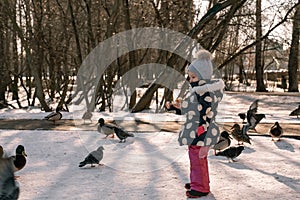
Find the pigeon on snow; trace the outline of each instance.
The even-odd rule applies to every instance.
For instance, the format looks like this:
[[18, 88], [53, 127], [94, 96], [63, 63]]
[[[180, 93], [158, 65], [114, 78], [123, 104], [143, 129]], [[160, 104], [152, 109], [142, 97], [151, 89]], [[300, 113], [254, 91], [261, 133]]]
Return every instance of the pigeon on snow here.
[[298, 108], [292, 111], [289, 116], [297, 116], [298, 119], [300, 117], [298, 117], [300, 114], [300, 106], [299, 104]]
[[85, 157], [84, 161], [80, 162], [79, 167], [82, 167], [86, 165], [87, 164], [91, 164], [91, 167], [95, 167], [94, 166], [93, 164], [97, 164], [101, 165], [100, 162], [102, 160], [103, 156], [103, 150], [104, 150], [103, 146], [99, 146], [97, 150], [91, 152]]
[[112, 124], [105, 123], [103, 118], [100, 118], [98, 121], [99, 125], [98, 127], [98, 131], [106, 135], [105, 139], [108, 135], [113, 135], [112, 137], [114, 137], [114, 132], [120, 140], [120, 142], [125, 142], [127, 137], [133, 137], [135, 136], [131, 133], [129, 133], [116, 125]]
[[4, 152], [3, 148], [0, 144], [0, 158], [3, 158]]
[[114, 128], [118, 127], [117, 126], [113, 124], [111, 124], [105, 123], [104, 119], [102, 118], [101, 117], [98, 121], [99, 125], [98, 126], [98, 130], [97, 128], [98, 132], [99, 132], [107, 136], [105, 136], [106, 139], [109, 135], [113, 135], [110, 137], [114, 138], [114, 134], [115, 132]]
[[19, 195], [19, 185], [17, 181], [15, 181], [14, 175], [14, 171], [12, 163], [10, 159], [8, 158], [0, 158], [0, 199], [7, 200], [14, 200], [18, 199]]
[[213, 146], [213, 148], [215, 152], [215, 155], [217, 150], [219, 151], [224, 149], [230, 146], [231, 142], [231, 137], [230, 137], [228, 132], [227, 131], [223, 131], [221, 134], [221, 135], [218, 142]]
[[257, 114], [258, 106], [258, 100], [255, 100], [250, 106], [247, 112], [247, 126], [248, 130], [251, 129], [257, 132], [255, 128], [256, 128], [257, 124], [264, 118], [265, 118], [265, 114]]
[[277, 141], [280, 141], [280, 137], [281, 137], [283, 133], [283, 129], [282, 128], [279, 124], [278, 122], [274, 122], [276, 123], [270, 128], [269, 132], [272, 138], [272, 141], [275, 141], [274, 138], [277, 138]]
[[91, 118], [92, 118], [93, 115], [91, 111], [87, 110], [83, 115], [82, 118], [84, 120], [84, 124], [86, 120], [90, 120], [92, 122]]
[[238, 116], [243, 120], [242, 123], [245, 123], [246, 115], [246, 113], [238, 113]]
[[217, 156], [224, 156], [228, 158], [230, 162], [231, 159], [233, 162], [237, 162], [233, 159], [239, 156], [242, 152], [244, 150], [244, 146], [239, 146], [237, 147], [232, 147], [228, 148], [223, 151], [218, 152], [216, 155]]
[[53, 121], [53, 124], [56, 124], [54, 123], [62, 118], [62, 114], [60, 113], [60, 109], [61, 108], [57, 107], [55, 112], [53, 112], [43, 118], [49, 121]]
[[16, 149], [16, 155], [15, 155], [8, 157], [12, 162], [13, 164], [13, 171], [15, 172], [21, 170], [26, 164], [26, 159], [27, 155], [25, 151], [25, 149], [23, 145], [18, 145]]
[[243, 125], [242, 130], [239, 124], [236, 123], [232, 126], [231, 131], [232, 129], [231, 134], [234, 139], [238, 141], [238, 144], [239, 146], [241, 141], [243, 145], [244, 142], [251, 144], [250, 140], [251, 140], [250, 136], [247, 133], [248, 127], [247, 125]]
[[8, 156], [7, 152], [5, 152], [5, 151], [1, 145], [0, 146], [0, 158], [7, 158]]
[[114, 127], [114, 130], [117, 136], [120, 140], [120, 142], [126, 142], [126, 138], [129, 137], [134, 137], [134, 136], [133, 134], [126, 131], [120, 128], [116, 127], [115, 129]]

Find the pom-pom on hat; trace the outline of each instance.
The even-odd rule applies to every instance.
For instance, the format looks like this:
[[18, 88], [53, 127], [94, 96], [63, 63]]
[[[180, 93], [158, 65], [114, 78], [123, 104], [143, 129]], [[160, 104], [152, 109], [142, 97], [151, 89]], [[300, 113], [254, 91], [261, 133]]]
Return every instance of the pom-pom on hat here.
[[212, 61], [212, 56], [210, 52], [204, 49], [200, 49], [196, 54], [196, 59], [189, 65], [188, 70], [189, 71], [195, 73], [195, 74], [199, 79], [200, 80], [205, 80], [211, 79], [213, 71]]

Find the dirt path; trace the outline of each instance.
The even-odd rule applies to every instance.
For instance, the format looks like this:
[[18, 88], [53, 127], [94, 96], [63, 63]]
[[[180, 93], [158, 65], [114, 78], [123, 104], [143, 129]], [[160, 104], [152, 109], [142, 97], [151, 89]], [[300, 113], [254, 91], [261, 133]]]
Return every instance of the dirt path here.
[[[8, 119], [0, 119], [0, 129], [26, 130], [60, 130], [62, 131], [75, 130], [92, 131], [97, 130], [97, 121], [91, 121], [93, 122], [88, 121], [84, 122], [83, 120], [61, 120], [54, 124], [52, 122], [45, 120], [40, 120], [34, 119], [30, 120], [26, 119], [19, 120], [19, 119], [14, 120]], [[121, 121], [116, 123], [123, 127], [128, 131], [137, 132], [155, 132], [160, 131], [179, 132], [182, 122], [170, 121], [166, 122], [158, 122], [152, 123], [141, 121], [130, 121]], [[285, 136], [292, 136], [300, 139], [300, 124], [285, 123], [280, 125], [283, 127]], [[249, 131], [249, 135], [267, 135], [272, 124], [268, 123], [262, 123], [257, 125], [257, 129], [258, 133], [252, 132], [254, 131]], [[233, 123], [223, 123], [223, 129], [228, 130], [232, 127]]]

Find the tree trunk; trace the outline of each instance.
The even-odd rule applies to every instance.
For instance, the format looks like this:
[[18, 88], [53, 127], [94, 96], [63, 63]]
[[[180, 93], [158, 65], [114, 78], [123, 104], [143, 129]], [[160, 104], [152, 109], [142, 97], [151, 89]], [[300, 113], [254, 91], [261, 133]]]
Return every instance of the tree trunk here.
[[5, 37], [4, 33], [5, 33], [4, 27], [5, 19], [3, 12], [2, 12], [4, 8], [4, 5], [1, 1], [0, 4], [0, 16], [2, 19], [0, 22], [0, 77], [1, 75], [0, 84], [0, 110], [6, 104], [5, 91], [6, 91], [7, 83], [3, 77], [6, 77], [6, 73], [8, 72], [7, 67], [5, 64], [5, 51], [4, 53], [5, 47]]
[[256, 79], [257, 84], [256, 87], [256, 91], [259, 92], [265, 92], [267, 91], [264, 84], [263, 75], [262, 55], [262, 43], [261, 39], [262, 35], [262, 31], [261, 14], [261, 0], [256, 0], [256, 41], [257, 39], [255, 54], [255, 61]]
[[70, 11], [72, 25], [75, 38], [76, 44], [77, 56], [79, 64], [79, 65], [81, 64], [83, 60], [81, 51], [81, 47], [80, 42], [78, 30], [75, 17], [73, 10], [73, 8], [71, 0], [68, 0], [69, 11]]
[[[138, 75], [136, 69], [129, 74], [130, 76], [129, 83], [130, 91], [132, 92], [129, 104], [129, 109], [131, 110], [134, 106], [136, 103], [136, 83]], [[126, 30], [130, 30], [132, 29], [130, 17], [129, 6], [129, 1], [127, 0], [123, 0], [123, 4], [125, 20], [125, 28]], [[137, 65], [136, 58], [138, 56], [134, 55], [137, 53], [135, 51], [131, 51], [128, 53], [129, 59], [129, 65], [128, 70], [131, 68], [135, 67]], [[127, 42], [128, 48], [129, 50], [133, 50], [134, 49], [132, 39], [131, 40], [132, 36], [128, 33], [125, 35], [128, 37]]]
[[298, 75], [297, 71], [299, 67], [298, 57], [299, 53], [299, 39], [300, 32], [299, 34], [300, 24], [300, 7], [298, 4], [293, 20], [293, 26], [292, 39], [289, 57], [288, 68], [289, 81], [289, 85], [288, 92], [299, 92], [298, 85]]

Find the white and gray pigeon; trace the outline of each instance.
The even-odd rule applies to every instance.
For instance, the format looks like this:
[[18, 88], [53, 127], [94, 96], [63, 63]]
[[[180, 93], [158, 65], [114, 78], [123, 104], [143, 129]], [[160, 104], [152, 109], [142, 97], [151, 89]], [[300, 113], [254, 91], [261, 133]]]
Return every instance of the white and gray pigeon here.
[[19, 198], [19, 191], [20, 193], [19, 185], [17, 181], [15, 181], [13, 167], [11, 160], [8, 158], [0, 158], [0, 199], [3, 200], [15, 200]]
[[100, 163], [100, 162], [103, 158], [103, 150], [104, 150], [103, 146], [99, 146], [101, 147], [98, 147], [98, 149], [89, 153], [84, 160], [85, 161], [80, 162], [79, 167], [82, 167], [88, 164], [91, 164], [91, 167], [95, 167], [94, 164], [102, 165]]
[[105, 123], [104, 119], [102, 118], [101, 117], [98, 121], [99, 124], [97, 129], [98, 131], [99, 132], [107, 136], [105, 136], [106, 139], [109, 135], [113, 135], [112, 136], [113, 139], [114, 137], [115, 130], [114, 130], [117, 126], [113, 124], [111, 124]]

